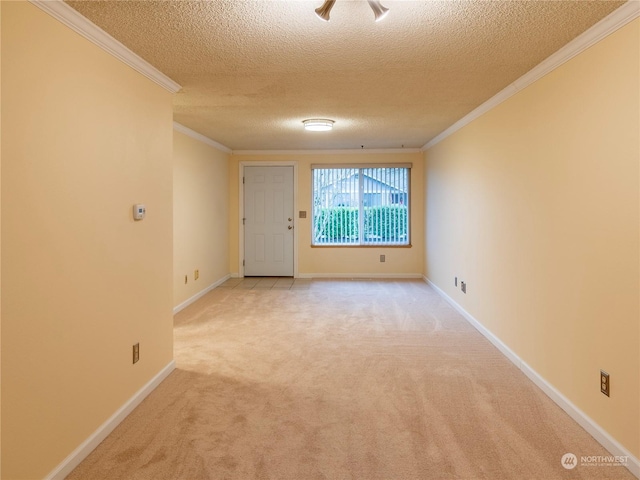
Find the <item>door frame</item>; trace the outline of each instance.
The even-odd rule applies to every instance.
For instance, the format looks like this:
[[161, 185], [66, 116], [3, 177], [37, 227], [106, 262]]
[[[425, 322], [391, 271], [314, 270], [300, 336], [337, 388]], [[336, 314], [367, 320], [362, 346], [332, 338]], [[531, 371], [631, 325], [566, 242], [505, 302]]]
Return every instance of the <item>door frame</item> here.
[[298, 278], [298, 220], [297, 216], [298, 208], [298, 161], [241, 161], [239, 164], [239, 212], [239, 236], [239, 243], [238, 258], [239, 264], [238, 269], [239, 277], [244, 278], [244, 256], [245, 246], [243, 218], [244, 218], [244, 185], [243, 180], [245, 167], [261, 166], [266, 167], [289, 166], [293, 167], [293, 215], [294, 220], [293, 243], [293, 274], [294, 278]]

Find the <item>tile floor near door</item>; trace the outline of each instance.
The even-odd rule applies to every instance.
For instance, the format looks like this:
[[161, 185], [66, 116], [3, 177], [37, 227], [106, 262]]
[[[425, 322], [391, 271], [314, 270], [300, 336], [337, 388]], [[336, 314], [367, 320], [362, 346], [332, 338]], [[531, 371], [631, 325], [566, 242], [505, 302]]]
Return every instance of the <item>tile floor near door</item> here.
[[246, 289], [244, 290], [259, 289], [276, 289], [280, 290], [299, 289], [308, 289], [311, 283], [311, 279], [295, 279], [292, 277], [245, 277], [243, 278], [231, 278], [224, 282], [219, 288]]

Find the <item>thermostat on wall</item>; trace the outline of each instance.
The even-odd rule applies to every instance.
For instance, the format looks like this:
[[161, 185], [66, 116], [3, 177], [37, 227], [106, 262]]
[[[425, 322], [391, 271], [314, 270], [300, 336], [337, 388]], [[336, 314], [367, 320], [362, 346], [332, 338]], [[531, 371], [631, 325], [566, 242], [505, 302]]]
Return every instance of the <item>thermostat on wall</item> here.
[[135, 204], [133, 207], [133, 216], [134, 220], [141, 220], [145, 218], [146, 210], [146, 208], [144, 204]]

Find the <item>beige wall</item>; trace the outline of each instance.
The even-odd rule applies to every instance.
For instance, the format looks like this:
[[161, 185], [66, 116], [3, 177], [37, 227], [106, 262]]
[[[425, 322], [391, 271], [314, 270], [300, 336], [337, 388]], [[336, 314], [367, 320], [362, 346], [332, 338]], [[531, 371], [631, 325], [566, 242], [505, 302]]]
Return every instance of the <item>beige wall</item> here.
[[[423, 267], [423, 239], [424, 231], [423, 190], [423, 157], [421, 153], [393, 154], [354, 154], [246, 155], [231, 155], [230, 160], [230, 216], [229, 220], [230, 248], [230, 272], [239, 273], [239, 172], [240, 162], [297, 162], [297, 210], [307, 211], [307, 219], [296, 218], [295, 225], [298, 237], [298, 275], [362, 274], [381, 275], [402, 275], [421, 274]], [[311, 248], [311, 164], [334, 164], [343, 163], [412, 163], [411, 180], [411, 248], [392, 247], [340, 248]], [[379, 263], [379, 255], [383, 253], [386, 257], [386, 263]]]
[[[27, 2], [1, 2], [2, 16], [2, 398], [2, 475], [8, 479], [34, 479], [46, 476], [133, 395], [172, 360], [172, 95]], [[147, 205], [147, 219], [134, 223], [131, 205], [140, 202]], [[132, 365], [132, 344], [140, 342], [141, 360]]]
[[[2, 420], [2, 382], [1, 380], [2, 376], [1, 372], [2, 344], [1, 332], [2, 330], [2, 314], [1, 293], [0, 296], [0, 452], [2, 452]], [[1, 198], [1, 185], [2, 145], [1, 141], [2, 137], [2, 117], [0, 114], [0, 200]], [[0, 6], [0, 53], [2, 50], [2, 9]], [[0, 479], [3, 478], [2, 473], [2, 456], [0, 453]], [[2, 249], [1, 244], [1, 233], [0, 236], [0, 273], [1, 271], [1, 253]], [[0, 107], [2, 104], [2, 90], [0, 87]], [[1, 207], [0, 210], [0, 232], [2, 231], [1, 212]], [[0, 293], [2, 290], [2, 277], [0, 274]], [[2, 73], [2, 69], [0, 65], [0, 84], [1, 86]]]
[[[173, 151], [174, 173], [173, 181], [174, 195], [174, 255], [173, 259], [174, 281], [174, 306], [179, 305], [229, 274], [229, 243], [228, 228], [229, 206], [228, 169], [228, 154], [175, 130]], [[199, 269], [199, 280], [194, 280], [194, 272]], [[184, 279], [186, 274], [188, 281], [185, 285]]]
[[[639, 207], [639, 44], [640, 20], [635, 20], [432, 148], [426, 152], [426, 275], [559, 391], [636, 456], [640, 457], [639, 392], [640, 388]], [[612, 391], [610, 399], [599, 392], [599, 369], [610, 372]], [[453, 286], [455, 276], [469, 283], [466, 296]]]

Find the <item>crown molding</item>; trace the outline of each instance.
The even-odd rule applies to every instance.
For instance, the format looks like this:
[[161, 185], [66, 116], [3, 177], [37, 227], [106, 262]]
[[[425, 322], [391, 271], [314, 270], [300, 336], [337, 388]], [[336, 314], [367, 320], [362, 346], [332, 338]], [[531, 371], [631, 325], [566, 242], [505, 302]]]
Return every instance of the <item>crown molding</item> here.
[[178, 92], [182, 87], [107, 33], [69, 6], [62, 0], [28, 0], [33, 4], [99, 47], [140, 73], [172, 93]]
[[185, 126], [179, 123], [174, 121], [173, 126], [174, 130], [184, 134], [190, 137], [226, 153], [231, 154], [232, 150], [225, 146]]
[[640, 0], [630, 0], [567, 44], [507, 87], [446, 129], [423, 146], [422, 151], [429, 149], [514, 95], [606, 37], [640, 16]]
[[355, 155], [362, 154], [403, 154], [418, 153], [422, 152], [420, 148], [402, 148], [400, 149], [347, 149], [325, 150], [235, 150], [231, 153], [234, 155], [315, 155], [324, 154], [328, 155], [343, 154], [351, 154]]

